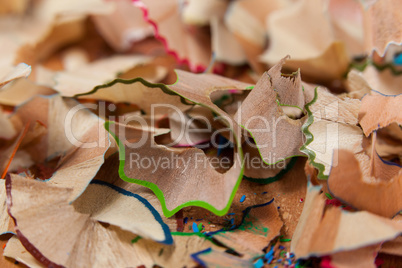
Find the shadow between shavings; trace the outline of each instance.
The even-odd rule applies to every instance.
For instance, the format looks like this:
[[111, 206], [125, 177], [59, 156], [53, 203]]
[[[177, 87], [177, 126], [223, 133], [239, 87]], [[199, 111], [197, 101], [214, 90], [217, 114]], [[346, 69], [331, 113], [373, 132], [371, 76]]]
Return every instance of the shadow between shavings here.
[[274, 176], [260, 179], [261, 178], [256, 178], [248, 177], [244, 175], [243, 178], [251, 182], [266, 185], [264, 184], [269, 184], [279, 180], [289, 171], [292, 169], [297, 161], [298, 158], [297, 157], [293, 157], [284, 169], [283, 169], [278, 173]]

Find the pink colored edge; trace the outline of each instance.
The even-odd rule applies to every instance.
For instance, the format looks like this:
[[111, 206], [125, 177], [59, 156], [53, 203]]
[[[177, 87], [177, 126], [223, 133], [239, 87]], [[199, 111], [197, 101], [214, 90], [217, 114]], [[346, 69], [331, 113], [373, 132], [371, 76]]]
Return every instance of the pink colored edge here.
[[208, 142], [210, 140], [205, 139], [207, 140], [204, 140], [197, 142], [191, 144], [179, 143], [173, 146], [174, 147], [191, 147], [201, 144]]
[[167, 39], [160, 34], [158, 26], [156, 22], [150, 18], [148, 9], [144, 3], [140, 0], [132, 0], [132, 4], [136, 6], [142, 10], [144, 20], [153, 26], [155, 38], [162, 42], [163, 45], [167, 53], [168, 54], [173, 56], [179, 64], [185, 64], [189, 66], [192, 72], [198, 72], [196, 73], [203, 72], [206, 68], [206, 66], [200, 65], [195, 65], [191, 64], [189, 60], [186, 58], [180, 58], [180, 57], [176, 51], [172, 50], [169, 48]]

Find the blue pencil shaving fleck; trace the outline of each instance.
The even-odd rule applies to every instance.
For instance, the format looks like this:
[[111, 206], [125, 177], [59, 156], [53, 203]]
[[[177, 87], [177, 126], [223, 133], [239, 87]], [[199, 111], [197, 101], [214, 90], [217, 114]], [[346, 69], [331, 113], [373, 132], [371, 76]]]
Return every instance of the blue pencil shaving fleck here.
[[197, 233], [198, 231], [199, 233], [199, 230], [197, 225], [194, 221], [192, 225], [193, 232]]
[[243, 203], [245, 201], [246, 197], [246, 195], [243, 195], [240, 199], [240, 203]]
[[273, 255], [271, 256], [267, 259], [267, 263], [270, 264], [271, 264], [272, 261], [274, 256]]
[[397, 65], [402, 65], [402, 53], [398, 53], [400, 54], [395, 55], [394, 60], [394, 64]]
[[262, 259], [258, 259], [256, 263], [254, 263], [254, 268], [262, 268], [264, 265], [264, 263]]
[[185, 225], [186, 223], [187, 225], [188, 219], [188, 217], [185, 217], [183, 221]]
[[274, 256], [274, 248], [272, 245], [270, 251], [266, 254], [264, 258], [267, 260], [267, 261], [269, 265], [272, 261]]

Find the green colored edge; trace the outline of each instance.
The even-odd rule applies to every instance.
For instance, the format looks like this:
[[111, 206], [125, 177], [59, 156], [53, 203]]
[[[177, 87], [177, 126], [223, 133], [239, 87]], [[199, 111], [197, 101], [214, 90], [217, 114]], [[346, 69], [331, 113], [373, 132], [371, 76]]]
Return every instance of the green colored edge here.
[[138, 236], [136, 237], [133, 239], [132, 239], [131, 243], [133, 244], [137, 242], [141, 239], [143, 238], [140, 236]]
[[382, 65], [377, 64], [371, 61], [369, 63], [373, 65], [376, 69], [380, 71], [380, 72], [386, 70], [386, 69], [390, 69], [393, 75], [397, 76], [402, 75], [402, 70], [397, 70], [393, 64], [389, 63]]
[[283, 104], [278, 101], [280, 100], [278, 100], [276, 101], [279, 106], [290, 107], [296, 108], [303, 112], [303, 109], [298, 106], [294, 105]]
[[367, 59], [367, 60], [361, 63], [353, 63], [353, 62], [350, 64], [345, 76], [345, 78], [351, 69], [355, 69], [361, 72], [362, 72], [370, 65], [374, 66], [377, 70], [381, 72], [387, 69], [390, 69], [392, 74], [396, 76], [402, 75], [402, 70], [397, 70], [393, 64], [389, 63], [382, 65], [375, 63], [370, 59]]
[[323, 164], [314, 162], [316, 156], [315, 152], [307, 148], [307, 146], [313, 142], [314, 138], [314, 137], [310, 131], [309, 132], [309, 127], [313, 124], [314, 120], [314, 117], [310, 109], [310, 105], [311, 107], [316, 101], [318, 97], [318, 93], [317, 91], [318, 87], [316, 87], [314, 92], [314, 96], [313, 100], [306, 105], [305, 108], [307, 112], [308, 117], [306, 122], [304, 123], [302, 127], [302, 131], [306, 138], [306, 142], [301, 146], [300, 151], [301, 151], [307, 155], [310, 162], [319, 172], [317, 178], [325, 180], [329, 177], [323, 174], [325, 167]]
[[[74, 95], [73, 98], [78, 98], [81, 96], [85, 96], [93, 94], [97, 92], [98, 90], [111, 87], [119, 83], [127, 85], [133, 84], [139, 82], [146, 86], [150, 88], [159, 88], [164, 93], [169, 95], [176, 96], [180, 97], [182, 103], [186, 105], [194, 105], [195, 103], [185, 98], [179, 94], [178, 94], [169, 88], [165, 85], [161, 83], [151, 83], [147, 81], [140, 77], [135, 78], [127, 80], [128, 79], [124, 79], [118, 78], [113, 80], [107, 83], [94, 87], [92, 90], [85, 93], [82, 93]], [[178, 77], [177, 75], [177, 79], [173, 85], [175, 85], [178, 81]]]
[[[239, 186], [243, 177], [244, 167], [243, 151], [238, 138], [232, 128], [229, 128], [232, 132], [237, 142], [237, 148], [241, 163], [241, 170], [235, 185], [233, 189], [227, 204], [222, 210], [219, 210], [210, 204], [204, 201], [197, 200], [185, 202], [172, 210], [167, 209], [165, 199], [163, 193], [156, 184], [141, 180], [127, 177], [124, 172], [125, 160], [125, 150], [124, 145], [115, 134], [110, 131], [110, 125], [117, 122], [106, 121], [104, 124], [105, 129], [113, 136], [117, 143], [119, 148], [119, 159], [124, 159], [119, 162], [119, 177], [127, 182], [139, 184], [152, 190], [160, 201], [163, 213], [167, 217], [171, 217], [181, 209], [185, 207], [196, 206], [204, 208], [212, 212], [218, 216], [224, 216], [229, 210]], [[131, 80], [116, 79], [109, 83], [95, 87], [92, 91], [82, 94], [74, 95], [76, 97], [93, 93], [102, 88], [109, 87], [117, 83], [131, 84], [134, 83], [139, 82], [148, 87], [153, 88], [159, 88], [164, 92], [170, 95], [174, 95], [179, 96], [184, 104], [188, 104], [187, 101], [191, 101], [192, 105], [196, 104], [209, 109], [214, 113], [218, 114], [214, 109], [203, 104], [192, 101], [172, 90], [162, 83], [156, 84], [151, 83], [141, 78], [136, 78]], [[180, 77], [177, 74], [177, 80], [173, 85], [177, 83]]]
[[172, 232], [170, 233], [174, 236], [198, 236], [202, 238], [209, 239], [210, 241], [210, 237], [209, 237], [203, 233], [199, 232], [188, 233], [182, 232]]

